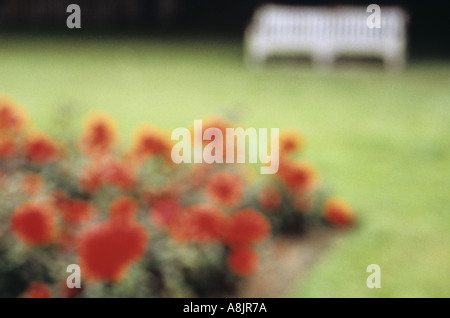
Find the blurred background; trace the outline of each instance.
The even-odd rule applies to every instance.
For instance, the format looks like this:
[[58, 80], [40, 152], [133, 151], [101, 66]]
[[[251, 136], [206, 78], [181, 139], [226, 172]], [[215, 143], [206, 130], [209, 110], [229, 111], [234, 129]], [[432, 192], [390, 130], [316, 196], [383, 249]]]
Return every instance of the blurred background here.
[[256, 8], [266, 3], [316, 6], [361, 5], [367, 7], [371, 2], [383, 6], [397, 5], [406, 8], [411, 17], [410, 32], [410, 46], [415, 57], [427, 53], [435, 56], [446, 57], [449, 52], [449, 43], [443, 39], [445, 30], [449, 29], [449, 22], [447, 18], [448, 6], [444, 1], [431, 1], [426, 4], [420, 1], [408, 1], [404, 0], [392, 1], [378, 1], [374, 2], [330, 0], [309, 1], [293, 0], [278, 1], [248, 0], [244, 2], [236, 0], [219, 1], [193, 0], [189, 1], [181, 0], [99, 0], [91, 1], [85, 0], [75, 1], [63, 0], [59, 1], [43, 0], [1, 0], [0, 5], [0, 24], [3, 30], [42, 31], [67, 34], [65, 23], [67, 15], [63, 14], [69, 4], [75, 3], [81, 6], [83, 14], [82, 31], [85, 35], [97, 32], [113, 34], [144, 35], [168, 33], [183, 34], [190, 33], [204, 35], [208, 35], [212, 37], [225, 36], [241, 37], [244, 29], [248, 24]]
[[[402, 72], [389, 73], [376, 61], [354, 61], [336, 64], [330, 72], [319, 72], [307, 61], [293, 59], [277, 60], [261, 69], [248, 68], [244, 62], [243, 35], [256, 8], [267, 1], [207, 0], [92, 0], [75, 1], [81, 8], [81, 29], [68, 29], [66, 8], [72, 1], [32, 0], [1, 0], [0, 5], [0, 89], [27, 107], [36, 125], [55, 134], [77, 132], [81, 126], [81, 118], [91, 109], [105, 110], [117, 119], [125, 143], [138, 123], [147, 121], [169, 129], [190, 126], [194, 120], [213, 114], [223, 115], [252, 127], [297, 128], [307, 137], [306, 155], [316, 163], [332, 188], [351, 202], [359, 212], [361, 223], [359, 227], [335, 243], [330, 251], [321, 257], [313, 268], [293, 286], [288, 294], [278, 296], [301, 297], [449, 297], [450, 227], [449, 205], [450, 173], [450, 45], [448, 39], [450, 5], [419, 1], [376, 1], [380, 5], [400, 5], [409, 13], [407, 66]], [[369, 289], [366, 285], [366, 266], [373, 263], [381, 265], [382, 289]], [[295, 5], [331, 6], [344, 4], [367, 6], [371, 2], [347, 1], [292, 1], [270, 2]], [[70, 120], [61, 130], [61, 113]]]

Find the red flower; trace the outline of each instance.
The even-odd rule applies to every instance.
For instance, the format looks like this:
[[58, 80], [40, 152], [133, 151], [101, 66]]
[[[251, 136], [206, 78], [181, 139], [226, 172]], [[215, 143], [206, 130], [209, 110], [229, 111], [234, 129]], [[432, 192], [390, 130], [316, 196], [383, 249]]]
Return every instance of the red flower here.
[[257, 252], [249, 246], [240, 246], [232, 248], [228, 255], [227, 260], [228, 265], [232, 271], [239, 275], [245, 276], [251, 274], [255, 271], [257, 267], [259, 262], [259, 258]]
[[[234, 125], [225, 119], [221, 117], [215, 116], [210, 116], [202, 120], [202, 136], [204, 136], [206, 130], [212, 128], [218, 129], [222, 133], [223, 141], [222, 149], [219, 149], [216, 147], [215, 151], [218, 151], [217, 155], [221, 156], [225, 159], [227, 152], [227, 143], [234, 143], [234, 162], [238, 161], [237, 160], [237, 143], [234, 142], [234, 136], [233, 134], [227, 132], [227, 128], [233, 128], [234, 130]], [[207, 144], [211, 142], [214, 138], [211, 140], [203, 140], [203, 144]], [[194, 137], [194, 133], [191, 133], [192, 138]]]
[[97, 190], [104, 184], [103, 168], [100, 164], [93, 163], [86, 166], [81, 173], [79, 182], [82, 189], [88, 192], [93, 192]]
[[122, 278], [130, 265], [142, 258], [150, 238], [148, 232], [145, 227], [136, 221], [122, 222], [118, 222], [118, 220], [111, 220], [93, 225], [87, 228], [80, 233], [78, 240], [78, 249], [81, 267], [87, 278], [93, 280], [102, 280], [117, 281]]
[[242, 199], [243, 193], [243, 186], [241, 178], [237, 175], [226, 171], [221, 171], [212, 175], [209, 180], [206, 190], [208, 195], [216, 202], [226, 206], [234, 206], [238, 204]]
[[234, 213], [230, 218], [226, 227], [225, 236], [225, 240], [228, 244], [235, 245], [250, 244], [261, 240], [269, 235], [271, 228], [269, 221], [260, 213], [253, 209], [247, 208]]
[[52, 297], [50, 287], [46, 284], [38, 282], [34, 282], [29, 285], [29, 286], [24, 293], [22, 297], [27, 298], [50, 298]]
[[176, 223], [171, 226], [170, 231], [173, 238], [179, 241], [196, 241], [206, 243], [217, 242], [222, 239], [224, 227], [227, 217], [221, 210], [210, 205], [204, 204], [198, 204], [189, 207], [183, 217], [178, 219]]
[[26, 119], [25, 113], [22, 108], [8, 97], [4, 95], [0, 95], [0, 130], [19, 130], [24, 126]]
[[102, 171], [103, 178], [105, 183], [115, 185], [123, 189], [127, 189], [131, 187], [135, 184], [136, 180], [136, 174], [133, 166], [124, 161], [112, 159], [103, 163], [104, 165]]
[[34, 194], [38, 193], [42, 189], [44, 185], [44, 181], [42, 177], [39, 174], [35, 173], [29, 173], [25, 174], [21, 182], [21, 188], [25, 193], [33, 195]]
[[81, 187], [86, 191], [90, 192], [95, 191], [103, 185], [114, 185], [125, 190], [130, 188], [136, 183], [136, 172], [134, 167], [127, 162], [114, 158], [109, 157], [92, 163], [85, 168], [81, 175], [80, 180]]
[[155, 202], [152, 207], [149, 214], [151, 220], [156, 226], [164, 228], [169, 227], [182, 217], [184, 210], [182, 206], [175, 199], [170, 197], [165, 197], [167, 198], [162, 198]]
[[116, 126], [112, 118], [108, 114], [99, 112], [91, 114], [86, 120], [84, 130], [80, 140], [81, 146], [82, 151], [90, 155], [100, 155], [108, 153], [112, 150], [117, 138]]
[[279, 175], [286, 185], [291, 189], [301, 189], [306, 190], [311, 188], [314, 184], [317, 179], [317, 172], [315, 168], [311, 163], [304, 161], [294, 162], [282, 160], [280, 163]]
[[340, 198], [332, 197], [325, 202], [323, 206], [323, 212], [325, 219], [334, 224], [341, 225], [348, 225], [352, 224], [355, 220], [355, 214], [351, 206], [347, 202]]
[[81, 288], [70, 288], [67, 286], [67, 282], [64, 278], [64, 280], [60, 281], [58, 285], [58, 290], [60, 294], [63, 298], [74, 298], [78, 296], [82, 291], [83, 290], [81, 286]]
[[137, 202], [133, 198], [125, 196], [122, 196], [115, 199], [110, 205], [109, 210], [111, 219], [115, 219], [125, 221], [133, 220], [138, 208]]
[[271, 211], [275, 210], [280, 206], [282, 199], [282, 198], [281, 194], [279, 190], [273, 186], [267, 186], [267, 187], [261, 190], [258, 194], [258, 201], [261, 206], [265, 209]]
[[44, 134], [37, 133], [29, 136], [26, 140], [25, 149], [25, 154], [28, 161], [35, 163], [44, 163], [53, 161], [57, 159], [61, 154], [58, 146], [54, 140]]
[[149, 157], [157, 155], [161, 155], [167, 159], [170, 159], [170, 155], [172, 147], [171, 142], [170, 135], [158, 128], [148, 125], [142, 125], [135, 131], [133, 141], [131, 147], [131, 153], [132, 157], [138, 160], [143, 160]]
[[29, 245], [45, 244], [50, 242], [54, 239], [56, 231], [56, 225], [52, 207], [48, 203], [41, 201], [30, 201], [21, 204], [14, 211], [11, 218], [11, 227], [14, 234], [20, 239]]
[[95, 212], [95, 207], [90, 203], [86, 201], [78, 199], [64, 199], [58, 203], [58, 208], [62, 215], [63, 219], [67, 222], [75, 224], [79, 224], [84, 222], [90, 220]]
[[12, 136], [0, 134], [0, 158], [6, 158], [10, 157], [14, 155], [17, 149], [17, 145], [15, 140]]
[[296, 131], [292, 130], [284, 130], [280, 132], [279, 139], [279, 151], [280, 155], [283, 155], [298, 151], [302, 148], [304, 142], [302, 137], [301, 134]]
[[[220, 130], [224, 138], [227, 134], [226, 128], [233, 128], [234, 126], [224, 118], [219, 116], [210, 116], [203, 119], [202, 120], [202, 136], [203, 136], [206, 130], [210, 128], [215, 128]], [[210, 142], [205, 140], [204, 143], [208, 143]]]

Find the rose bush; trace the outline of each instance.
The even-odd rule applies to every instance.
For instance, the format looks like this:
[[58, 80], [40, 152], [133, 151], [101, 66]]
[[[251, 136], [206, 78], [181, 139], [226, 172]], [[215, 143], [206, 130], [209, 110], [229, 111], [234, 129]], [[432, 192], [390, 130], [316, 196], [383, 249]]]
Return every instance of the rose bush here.
[[[342, 226], [354, 224], [355, 214], [348, 203], [323, 191], [319, 173], [313, 164], [299, 157], [304, 144], [303, 136], [294, 131], [282, 131], [280, 135], [280, 168], [276, 175], [258, 175], [254, 166], [247, 164], [173, 164], [170, 154], [173, 143], [167, 131], [147, 124], [138, 127], [129, 147], [120, 145], [116, 123], [108, 114], [97, 112], [89, 113], [79, 137], [64, 141], [33, 129], [24, 108], [3, 94], [0, 101], [0, 297], [166, 297], [223, 295], [233, 293], [245, 277], [256, 271], [261, 257], [261, 251], [273, 235], [300, 233], [316, 221]], [[80, 264], [83, 284], [81, 289], [69, 289], [66, 285], [68, 264]], [[222, 129], [234, 126], [222, 117], [205, 119], [206, 126]]]

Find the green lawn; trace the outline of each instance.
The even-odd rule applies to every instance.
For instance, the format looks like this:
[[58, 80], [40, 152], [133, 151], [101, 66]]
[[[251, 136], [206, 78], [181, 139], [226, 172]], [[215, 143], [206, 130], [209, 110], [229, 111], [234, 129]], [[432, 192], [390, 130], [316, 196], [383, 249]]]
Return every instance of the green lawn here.
[[[336, 244], [308, 274], [307, 278], [286, 297], [450, 297], [450, 192], [450, 62], [419, 61], [411, 63], [406, 71], [400, 74], [386, 73], [375, 67], [339, 67], [336, 72], [318, 73], [306, 65], [273, 65], [265, 70], [250, 69], [243, 66], [241, 43], [235, 40], [89, 39], [17, 38], [2, 36], [0, 40], [0, 90], [8, 93], [27, 107], [37, 127], [57, 131], [56, 114], [65, 108], [64, 114], [79, 126], [81, 117], [91, 109], [104, 109], [116, 117], [126, 140], [138, 122], [148, 121], [170, 129], [193, 124], [194, 119], [216, 113], [232, 116], [253, 127], [297, 127], [309, 138], [305, 155], [316, 163], [327, 181], [337, 194], [344, 196], [356, 207], [360, 215], [360, 226]], [[382, 289], [366, 288], [366, 266], [373, 263], [381, 265]]]

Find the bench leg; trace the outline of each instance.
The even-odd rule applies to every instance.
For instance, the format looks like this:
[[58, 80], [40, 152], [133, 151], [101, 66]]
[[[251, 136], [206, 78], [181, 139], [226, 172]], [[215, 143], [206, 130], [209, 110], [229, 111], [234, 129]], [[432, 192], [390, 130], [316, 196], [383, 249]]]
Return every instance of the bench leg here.
[[261, 54], [253, 54], [250, 52], [246, 52], [244, 56], [244, 63], [248, 66], [254, 67], [254, 66], [258, 67], [263, 66], [266, 62], [267, 58], [265, 55]]
[[406, 63], [406, 60], [404, 55], [403, 54], [399, 54], [393, 55], [394, 54], [389, 54], [384, 57], [383, 60], [385, 67], [391, 70], [401, 70], [405, 67]]
[[312, 58], [314, 66], [319, 69], [326, 70], [332, 68], [335, 59], [333, 55], [333, 54], [321, 52], [313, 54]]

